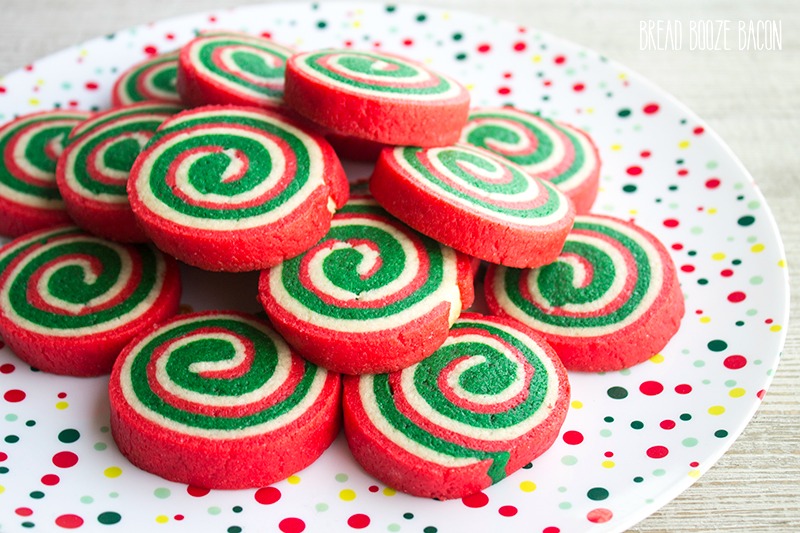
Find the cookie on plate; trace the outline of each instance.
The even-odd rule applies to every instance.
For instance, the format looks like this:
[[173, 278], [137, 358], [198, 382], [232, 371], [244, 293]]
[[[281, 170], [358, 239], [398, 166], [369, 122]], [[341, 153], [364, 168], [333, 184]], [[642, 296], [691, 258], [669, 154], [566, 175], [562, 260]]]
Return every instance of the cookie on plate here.
[[127, 245], [110, 242], [87, 233], [73, 226], [60, 226], [25, 235], [0, 248], [0, 334], [15, 354], [32, 366], [46, 372], [76, 376], [93, 376], [108, 373], [122, 348], [138, 333], [176, 313], [181, 291], [180, 274], [177, 262], [150, 245]]
[[56, 184], [56, 164], [64, 148], [65, 140], [73, 128], [90, 117], [90, 113], [79, 111], [54, 110], [21, 116], [0, 127], [0, 235], [15, 237], [40, 229], [71, 222]]
[[133, 65], [122, 73], [116, 81], [112, 90], [112, 106], [117, 107], [147, 101], [156, 101], [177, 104], [181, 101], [176, 86], [179, 50], [169, 52], [150, 57]]
[[550, 183], [531, 176], [515, 165], [486, 150], [461, 144], [442, 148], [397, 147], [383, 149], [369, 182], [371, 194], [386, 210], [418, 231], [458, 250], [482, 260], [514, 267], [535, 267], [552, 262], [558, 256], [575, 215], [573, 203]]
[[328, 49], [297, 54], [289, 58], [286, 69], [285, 102], [301, 115], [343, 136], [349, 136], [388, 145], [442, 146], [456, 142], [467, 119], [469, 104], [469, 93], [461, 84], [414, 61], [384, 52], [343, 49]]
[[150, 330], [131, 342], [119, 357], [109, 383], [112, 435], [120, 450], [134, 465], [172, 481], [213, 489], [235, 489], [265, 486], [284, 479], [314, 462], [333, 441], [340, 428], [340, 377], [296, 356], [286, 343], [265, 321], [244, 313], [208, 311], [179, 316]]
[[353, 198], [333, 217], [331, 230], [311, 249], [262, 273], [259, 285], [259, 297], [271, 321], [292, 346], [308, 360], [337, 372], [352, 374], [391, 372], [409, 366], [434, 352], [446, 340], [449, 329], [461, 312], [472, 304], [474, 293], [470, 258], [415, 231], [390, 215], [367, 195]]
[[314, 245], [329, 230], [332, 214], [346, 202], [348, 195], [347, 179], [339, 161], [329, 144], [320, 136], [278, 112], [238, 106], [208, 106], [183, 112], [164, 122], [136, 161], [128, 183], [129, 200], [136, 219], [150, 239], [166, 252], [189, 264], [211, 271], [247, 271], [267, 268], [299, 254]]
[[610, 371], [626, 368], [646, 360], [661, 350], [678, 330], [684, 311], [684, 301], [673, 262], [665, 248], [656, 237], [635, 224], [608, 216], [585, 215], [576, 217], [574, 228], [567, 238], [563, 251], [554, 263], [537, 269], [515, 269], [491, 266], [486, 273], [485, 288], [487, 304], [492, 313], [518, 320], [541, 334], [553, 347], [568, 369], [583, 371]]
[[467, 313], [455, 323], [447, 340], [433, 355], [407, 369], [389, 374], [345, 376], [343, 398], [345, 433], [353, 455], [366, 471], [391, 487], [418, 496], [440, 499], [460, 498], [475, 493], [503, 479], [546, 451], [556, 439], [567, 413], [570, 389], [566, 371], [550, 346], [540, 337], [516, 321]]

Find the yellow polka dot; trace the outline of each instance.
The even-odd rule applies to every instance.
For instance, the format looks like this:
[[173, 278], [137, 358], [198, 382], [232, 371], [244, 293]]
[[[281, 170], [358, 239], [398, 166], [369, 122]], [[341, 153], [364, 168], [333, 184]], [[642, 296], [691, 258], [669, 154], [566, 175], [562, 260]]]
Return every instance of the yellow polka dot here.
[[720, 252], [716, 252], [711, 255], [712, 260], [719, 261], [723, 260], [726, 257], [724, 253]]
[[701, 473], [699, 470], [695, 469], [688, 471], [688, 475], [693, 478], [699, 478], [701, 474]]
[[119, 477], [122, 473], [122, 469], [121, 468], [116, 466], [111, 466], [113, 467], [109, 467], [104, 470], [104, 474], [106, 477], [113, 478]]
[[709, 214], [712, 215], [717, 213], [717, 208], [709, 208], [705, 211]]
[[663, 355], [659, 353], [652, 356], [650, 359], [651, 362], [658, 364], [663, 363], [664, 359]]
[[638, 211], [634, 209], [630, 209], [632, 210], [629, 210], [629, 214], [634, 216], [638, 214]]
[[353, 27], [355, 28], [359, 28], [361, 26], [361, 22], [357, 20], [353, 22]]
[[723, 406], [717, 405], [709, 408], [708, 411], [709, 414], [716, 416], [723, 414], [725, 412], [725, 408]]
[[687, 140], [683, 140], [678, 143], [678, 147], [681, 149], [685, 149], [689, 147], [690, 146], [690, 142]]
[[519, 486], [522, 491], [525, 492], [532, 492], [536, 490], [536, 485], [534, 482], [526, 480], [527, 481], [522, 481]]
[[387, 487], [383, 489], [383, 494], [387, 496], [393, 496], [397, 494], [396, 490], [388, 487]]
[[446, 12], [445, 11], [442, 15], [442, 19], [445, 20], [449, 20], [450, 18], [450, 13]]
[[614, 151], [618, 151], [622, 149], [622, 145], [618, 144], [614, 144], [609, 148]]
[[1, 495], [4, 491], [5, 493], [5, 487], [1, 485], [0, 486], [0, 493]]
[[475, 87], [474, 84], [466, 84], [465, 87], [468, 91], [470, 91], [474, 90]]
[[60, 410], [62, 410], [67, 409], [69, 405], [68, 402], [64, 401], [60, 401], [55, 404], [55, 407]]
[[751, 247], [751, 251], [754, 253], [758, 253], [762, 252], [765, 248], [764, 244], [758, 243], [756, 244], [755, 244]]
[[542, 56], [540, 55], [534, 55], [532, 58], [532, 62], [537, 63], [541, 62], [542, 58]]
[[706, 324], [711, 322], [711, 318], [707, 316], [703, 316], [699, 318], [700, 323]]
[[33, 106], [37, 106], [41, 103], [40, 102], [38, 99], [34, 98], [30, 98], [29, 101], [29, 105]]
[[783, 259], [782, 259], [778, 261], [777, 265], [781, 268], [785, 268], [786, 266], [786, 261]]
[[36, 83], [39, 86], [43, 86], [45, 84], [45, 80], [41, 79], [38, 79]]
[[583, 403], [577, 400], [575, 400], [571, 402], [571, 404], [572, 408], [577, 409], [579, 409], [583, 407]]
[[773, 332], [777, 332], [781, 331], [782, 327], [782, 326], [775, 324], [777, 325], [773, 325], [768, 329]]
[[353, 490], [349, 489], [343, 489], [339, 494], [340, 499], [341, 499], [345, 501], [351, 501], [355, 499], [356, 498], [356, 494]]
[[167, 516], [163, 515], [158, 515], [155, 519], [156, 522], [161, 524], [166, 523], [167, 523], [169, 519]]
[[593, 107], [590, 107], [586, 109], [586, 113], [589, 114], [593, 114], [595, 110], [594, 109]]
[[623, 80], [627, 78], [627, 77], [626, 73], [623, 72], [618, 74], [619, 79], [623, 79]]
[[737, 387], [738, 388], [734, 388], [729, 391], [729, 395], [733, 398], [738, 398], [744, 396], [746, 392], [745, 389]]
[[301, 479], [299, 476], [293, 475], [289, 477], [288, 476], [287, 481], [290, 485], [291, 484], [295, 485], [300, 483]]
[[614, 461], [606, 460], [601, 463], [601, 465], [605, 468], [609, 469], [614, 467], [615, 466], [615, 462]]

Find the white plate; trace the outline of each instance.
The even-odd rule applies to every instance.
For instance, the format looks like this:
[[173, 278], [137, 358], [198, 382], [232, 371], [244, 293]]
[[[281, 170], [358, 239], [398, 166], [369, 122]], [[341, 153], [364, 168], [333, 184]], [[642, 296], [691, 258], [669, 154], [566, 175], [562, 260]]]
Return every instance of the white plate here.
[[[270, 34], [274, 40], [304, 49], [328, 46], [378, 47], [422, 60], [469, 85], [475, 105], [512, 104], [581, 126], [595, 137], [604, 163], [596, 211], [634, 220], [664, 240], [679, 267], [688, 310], [679, 333], [661, 354], [629, 370], [598, 375], [572, 374], [573, 402], [557, 444], [531, 465], [467, 501], [438, 502], [398, 494], [361, 472], [341, 438], [311, 467], [265, 490], [199, 492], [137, 470], [118, 453], [107, 429], [106, 378], [74, 379], [33, 372], [5, 348], [0, 356], [0, 530], [53, 530], [70, 525], [85, 530], [169, 531], [328, 531], [367, 528], [372, 531], [620, 531], [643, 519], [688, 487], [726, 451], [754, 414], [776, 368], [788, 321], [788, 279], [780, 237], [762, 196], [741, 164], [699, 118], [657, 88], [595, 53], [534, 30], [471, 15], [424, 8], [336, 4], [275, 4], [193, 15], [126, 30], [44, 58], [0, 81], [0, 120], [54, 106], [102, 109], [109, 105], [111, 85], [121, 71], [150, 52], [171, 50], [191, 38], [195, 30], [215, 28]], [[255, 310], [256, 275], [212, 275], [186, 268], [184, 303], [198, 310], [215, 307]], [[63, 468], [62, 458], [78, 459], [74, 466]]]

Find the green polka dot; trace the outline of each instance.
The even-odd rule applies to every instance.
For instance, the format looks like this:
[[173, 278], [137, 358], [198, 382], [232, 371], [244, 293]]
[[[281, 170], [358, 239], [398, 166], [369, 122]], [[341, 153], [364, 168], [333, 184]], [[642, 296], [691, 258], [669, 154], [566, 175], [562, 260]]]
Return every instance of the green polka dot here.
[[628, 395], [628, 391], [623, 387], [619, 386], [615, 386], [608, 389], [607, 392], [608, 396], [614, 399], [625, 399]]
[[614, 418], [610, 416], [606, 416], [605, 418], [604, 416], [604, 421], [608, 423], [610, 423], [614, 421]]
[[622, 187], [622, 190], [627, 193], [632, 193], [636, 192], [637, 188], [637, 186], [632, 184], [627, 184]]
[[80, 502], [86, 504], [91, 504], [94, 500], [94, 498], [90, 496], [86, 495], [87, 496], [83, 496], [80, 498]]
[[408, 512], [403, 514], [403, 518], [404, 518], [409, 520], [414, 518], [414, 517], [413, 513]]
[[160, 499], [164, 499], [168, 498], [171, 494], [171, 493], [170, 489], [162, 487], [160, 488], [156, 488], [154, 491], [154, 496]]
[[321, 20], [317, 22], [317, 27], [320, 29], [325, 29], [327, 26], [327, 22], [323, 20]]
[[15, 414], [8, 414], [5, 416], [5, 420], [12, 422], [16, 421], [18, 418], [19, 417]]
[[94, 449], [98, 451], [102, 451], [106, 449], [107, 448], [107, 444], [103, 442], [98, 442], [93, 445]]
[[618, 109], [617, 115], [621, 118], [626, 118], [630, 116], [632, 112], [629, 108], [623, 108], [619, 110]]
[[32, 522], [27, 521], [20, 524], [25, 528], [32, 528], [36, 525]]
[[710, 350], [716, 352], [720, 352], [724, 350], [728, 347], [727, 343], [725, 341], [718, 339], [710, 341], [707, 345]]
[[756, 201], [750, 201], [749, 203], [748, 201], [747, 207], [751, 209], [758, 209], [760, 206], [760, 202]]
[[317, 503], [315, 507], [316, 511], [320, 512], [324, 512], [328, 510], [329, 508], [328, 504], [324, 503]]
[[423, 533], [437, 533], [438, 529], [436, 527], [432, 526], [428, 526], [423, 529]]
[[559, 508], [565, 510], [571, 509], [572, 505], [570, 502], [562, 502], [560, 503], [559, 504]]
[[697, 445], [699, 441], [695, 438], [689, 437], [684, 439], [683, 438], [682, 445], [686, 447], [693, 447]]
[[699, 278], [696, 282], [700, 285], [706, 285], [708, 284], [708, 280], [705, 278]]
[[612, 433], [610, 430], [606, 429], [603, 429], [598, 433], [603, 437], [609, 437], [613, 434]]
[[107, 426], [101, 426], [100, 429], [101, 432], [104, 433], [108, 433], [109, 431], [109, 427]]
[[632, 429], [638, 430], [642, 429], [644, 427], [644, 423], [640, 421], [636, 420], [634, 421], [632, 421], [630, 425]]
[[578, 461], [577, 457], [571, 455], [567, 455], [561, 458], [562, 465], [563, 464], [569, 466], [575, 465]]
[[455, 57], [456, 60], [461, 61], [466, 60], [467, 56], [467, 54], [462, 52], [456, 54]]
[[232, 511], [235, 513], [241, 513], [243, 509], [242, 507], [237, 505], [232, 508]]
[[559, 491], [557, 492], [563, 493], [567, 491], [567, 487], [563, 486], [559, 486], [557, 490]]
[[25, 422], [25, 425], [28, 427], [32, 427], [36, 425], [36, 421], [34, 420], [29, 420]]
[[637, 476], [633, 478], [633, 481], [636, 483], [640, 483], [644, 481], [643, 477], [639, 476]]
[[764, 280], [763, 277], [759, 276], [752, 276], [749, 281], [753, 285], [758, 285], [762, 284]]
[[6, 443], [12, 444], [16, 443], [21, 439], [16, 435], [9, 435], [4, 438]]
[[110, 498], [116, 498], [120, 495], [116, 492], [110, 492], [109, 495]]
[[715, 430], [714, 436], [718, 438], [724, 438], [728, 436], [728, 431], [724, 430], [725, 429], [721, 429], [716, 431]]
[[745, 312], [745, 314], [748, 316], [754, 316], [757, 314], [757, 310], [755, 309], [750, 309]]
[[4, 466], [0, 466], [0, 474], [5, 474], [9, 472], [9, 468], [8, 468]]
[[104, 512], [97, 516], [98, 522], [105, 525], [111, 525], [119, 523], [121, 520], [121, 514], [111, 511], [107, 511], [109, 512]]
[[421, 13], [416, 16], [416, 21], [419, 22], [425, 22], [427, 19], [427, 15], [423, 13]]
[[391, 532], [395, 532], [400, 531], [401, 527], [397, 524], [393, 523], [388, 525], [387, 530]]
[[703, 228], [698, 226], [693, 226], [695, 227], [690, 228], [690, 232], [694, 235], [698, 235], [703, 233]]
[[605, 500], [609, 495], [609, 491], [602, 487], [594, 487], [587, 492], [587, 497], [594, 501], [598, 501]]
[[72, 443], [78, 440], [80, 436], [80, 434], [77, 430], [73, 429], [66, 429], [61, 431], [58, 435], [58, 440], [63, 443]]
[[694, 367], [700, 368], [704, 366], [705, 366], [705, 362], [701, 360], [696, 360], [693, 364]]
[[32, 491], [29, 495], [31, 498], [36, 499], [41, 499], [45, 497], [45, 496], [44, 492], [40, 491]]
[[221, 513], [221, 509], [220, 508], [216, 506], [213, 506], [208, 508], [208, 513], [212, 515], [218, 515]]
[[665, 475], [666, 471], [663, 469], [657, 469], [652, 472], [654, 476], [660, 476], [658, 477]]
[[730, 387], [729, 388], [734, 386], [738, 383], [734, 380], [726, 380], [724, 383], [726, 387]]
[[740, 217], [737, 221], [737, 222], [740, 226], [744, 226], [744, 227], [752, 225], [755, 221], [755, 217], [748, 215]]
[[240, 533], [242, 532], [242, 528], [238, 526], [231, 526], [227, 529], [227, 533]]
[[706, 164], [706, 168], [709, 169], [713, 169], [717, 168], [718, 164], [716, 161], [708, 161]]
[[335, 480], [339, 482], [346, 482], [348, 479], [348, 475], [344, 473], [339, 473], [335, 475]]

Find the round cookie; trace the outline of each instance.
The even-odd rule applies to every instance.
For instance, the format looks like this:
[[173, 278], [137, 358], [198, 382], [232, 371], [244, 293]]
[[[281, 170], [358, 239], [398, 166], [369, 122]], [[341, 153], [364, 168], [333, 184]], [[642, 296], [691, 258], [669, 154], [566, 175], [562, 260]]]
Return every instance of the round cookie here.
[[673, 262], [664, 246], [651, 234], [632, 223], [606, 216], [586, 215], [577, 217], [559, 258], [552, 264], [534, 270], [519, 270], [491, 266], [487, 272], [485, 282], [486, 301], [492, 313], [518, 320], [541, 334], [553, 347], [568, 369], [584, 371], [610, 371], [626, 368], [648, 359], [661, 350], [678, 330], [684, 311], [684, 301]]
[[571, 201], [549, 183], [531, 176], [515, 165], [485, 150], [465, 145], [457, 145], [449, 147], [426, 149], [414, 147], [398, 147], [383, 149], [370, 180], [370, 192], [386, 210], [418, 231], [467, 254], [489, 262], [517, 267], [534, 267], [552, 262], [558, 256], [575, 215]]
[[171, 316], [177, 311], [181, 290], [179, 267], [175, 261], [150, 245], [125, 245], [110, 242], [88, 234], [73, 226], [60, 226], [22, 236], [0, 249], [0, 334], [15, 354], [32, 366], [46, 372], [76, 376], [93, 376], [108, 373], [121, 349], [135, 336], [146, 328]]
[[546, 451], [556, 439], [567, 413], [570, 389], [565, 369], [553, 351], [542, 338], [515, 321], [467, 313], [456, 322], [443, 346], [427, 359], [402, 371], [386, 374], [344, 377], [343, 401], [345, 432], [351, 452], [366, 471], [390, 486], [413, 495], [439, 499], [459, 498], [475, 493], [503, 479]]
[[136, 158], [162, 122], [183, 109], [177, 105], [153, 102], [142, 102], [112, 109], [97, 115], [81, 124], [73, 130], [67, 142], [67, 146], [59, 159], [56, 174], [57, 184], [66, 206], [67, 212], [76, 224], [96, 235], [119, 242], [145, 242], [147, 237], [136, 222], [129, 204], [126, 186], [131, 168]]
[[329, 230], [332, 213], [346, 202], [348, 194], [347, 180], [339, 161], [329, 144], [319, 135], [306, 131], [296, 122], [277, 112], [233, 106], [210, 106], [186, 111], [165, 121], [134, 164], [128, 184], [129, 199], [135, 216], [147, 235], [163, 250], [192, 265], [211, 271], [247, 271], [267, 268], [299, 254], [312, 246]]
[[259, 285], [259, 297], [273, 325], [306, 359], [337, 372], [351, 374], [391, 372], [409, 366], [434, 352], [446, 339], [450, 327], [462, 311], [472, 304], [474, 293], [470, 258], [416, 232], [387, 213], [371, 197], [354, 197], [334, 216], [330, 231], [310, 250], [262, 273]]
[[204, 33], [181, 48], [178, 65], [177, 88], [183, 102], [191, 106], [212, 105], [236, 105], [266, 107], [279, 107], [283, 101], [285, 63], [293, 51], [281, 45], [260, 37], [225, 32], [221, 33]]
[[181, 100], [176, 85], [179, 51], [176, 50], [148, 58], [134, 65], [122, 73], [114, 84], [112, 91], [112, 106], [117, 107], [147, 101], [154, 101], [179, 104]]
[[334, 440], [340, 428], [340, 377], [308, 362], [293, 353], [285, 341], [262, 320], [243, 313], [211, 311], [176, 317], [138, 337], [125, 348], [114, 367], [109, 384], [112, 435], [122, 453], [137, 467], [172, 481], [213, 489], [236, 489], [266, 486], [284, 479], [314, 462]]
[[74, 127], [92, 115], [86, 112], [55, 110], [21, 116], [0, 127], [0, 235], [15, 237], [40, 229], [71, 222], [57, 187], [55, 174], [57, 161], [63, 150], [66, 138]]
[[598, 150], [587, 133], [566, 123], [551, 120], [510, 107], [499, 108], [475, 108], [470, 110], [469, 120], [461, 135], [461, 142], [487, 149], [510, 160], [531, 175], [551, 182], [572, 200], [579, 215], [589, 212], [597, 196], [601, 163]]
[[300, 114], [338, 134], [390, 145], [443, 146], [456, 142], [467, 119], [469, 104], [469, 93], [462, 85], [450, 78], [437, 73], [418, 63], [395, 55], [373, 51], [358, 51], [350, 49], [328, 49], [319, 51], [296, 54], [287, 61], [285, 93], [286, 103]]

